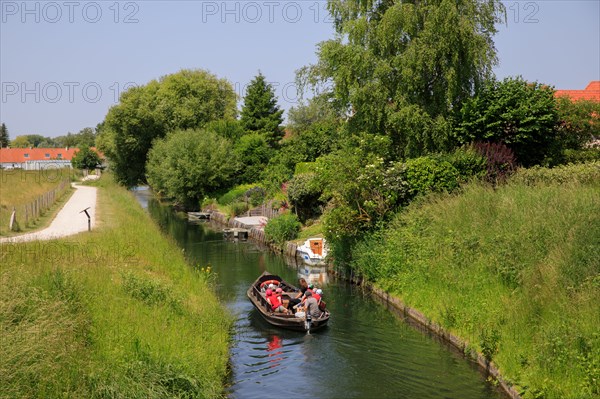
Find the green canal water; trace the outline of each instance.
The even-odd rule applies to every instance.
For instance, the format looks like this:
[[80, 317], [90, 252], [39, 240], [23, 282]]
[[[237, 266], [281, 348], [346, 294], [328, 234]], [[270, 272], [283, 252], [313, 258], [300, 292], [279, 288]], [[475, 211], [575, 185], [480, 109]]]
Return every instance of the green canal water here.
[[[324, 399], [337, 398], [492, 399], [505, 397], [487, 382], [476, 366], [451, 348], [413, 326], [356, 287], [330, 278], [320, 269], [308, 269], [292, 260], [274, 254], [250, 241], [229, 241], [224, 239], [220, 226], [213, 224], [189, 224], [185, 217], [155, 200], [149, 190], [138, 189], [133, 192], [164, 231], [175, 239], [185, 253], [191, 266], [211, 266], [217, 275], [217, 294], [225, 306], [235, 315], [235, 327], [230, 358], [232, 373], [227, 391], [230, 398], [274, 398], [279, 397]], [[265, 270], [281, 275], [284, 279], [295, 282], [301, 276], [316, 282], [324, 291], [324, 297], [332, 314], [328, 327], [312, 334], [301, 333], [274, 328], [264, 321], [248, 300], [245, 293], [250, 284]]]

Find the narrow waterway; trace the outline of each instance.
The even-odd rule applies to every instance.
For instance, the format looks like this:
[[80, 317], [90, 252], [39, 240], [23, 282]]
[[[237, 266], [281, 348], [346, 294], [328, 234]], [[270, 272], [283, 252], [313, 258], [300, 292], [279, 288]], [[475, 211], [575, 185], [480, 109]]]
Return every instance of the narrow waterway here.
[[[232, 374], [228, 393], [231, 398], [267, 398], [280, 397], [325, 399], [329, 398], [494, 399], [503, 397], [484, 377], [473, 364], [452, 349], [410, 325], [361, 290], [343, 282], [333, 281], [320, 269], [310, 269], [267, 251], [252, 242], [225, 241], [219, 225], [210, 224], [189, 224], [185, 217], [156, 201], [149, 190], [139, 189], [134, 191], [138, 199], [164, 231], [174, 238], [184, 251], [192, 267], [203, 267], [210, 265], [217, 275], [217, 293], [222, 302], [231, 310], [235, 318], [235, 330], [231, 354]], [[264, 269], [279, 275], [293, 283], [301, 276], [309, 278], [323, 288], [325, 299], [332, 314], [328, 327], [311, 335], [274, 328], [265, 322], [246, 297], [247, 288]]]

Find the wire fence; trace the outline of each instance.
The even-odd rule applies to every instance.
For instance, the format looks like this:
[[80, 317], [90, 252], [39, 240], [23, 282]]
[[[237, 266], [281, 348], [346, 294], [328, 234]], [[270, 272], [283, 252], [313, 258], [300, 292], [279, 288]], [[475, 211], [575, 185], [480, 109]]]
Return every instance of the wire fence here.
[[70, 187], [70, 179], [67, 178], [63, 180], [53, 189], [39, 196], [29, 203], [16, 205], [10, 205], [7, 207], [11, 215], [8, 221], [8, 231], [18, 231], [21, 226], [25, 227], [29, 226], [36, 221], [48, 211], [57, 200], [61, 198]]

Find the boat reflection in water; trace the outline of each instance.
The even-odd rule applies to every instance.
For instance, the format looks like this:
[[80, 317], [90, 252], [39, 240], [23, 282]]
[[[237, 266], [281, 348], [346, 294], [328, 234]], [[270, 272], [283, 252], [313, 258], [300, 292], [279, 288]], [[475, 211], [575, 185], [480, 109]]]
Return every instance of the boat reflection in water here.
[[268, 358], [270, 363], [269, 367], [271, 368], [278, 367], [283, 360], [285, 360], [283, 354], [284, 354], [283, 349], [283, 341], [278, 335], [274, 335], [269, 338], [267, 345]]
[[284, 259], [287, 266], [297, 271], [297, 279], [303, 278], [310, 284], [314, 284], [319, 287], [323, 286], [329, 283], [328, 266], [320, 266], [308, 265], [304, 264], [302, 260], [298, 257], [294, 257], [286, 256]]
[[319, 287], [327, 284], [329, 279], [326, 266], [318, 266], [298, 265], [298, 278], [303, 278], [310, 284], [314, 284]]

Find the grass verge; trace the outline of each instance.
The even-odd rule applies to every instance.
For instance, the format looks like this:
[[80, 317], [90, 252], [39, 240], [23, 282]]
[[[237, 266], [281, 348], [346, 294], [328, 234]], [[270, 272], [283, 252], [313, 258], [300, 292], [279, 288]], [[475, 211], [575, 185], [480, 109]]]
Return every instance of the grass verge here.
[[98, 215], [103, 224], [95, 231], [55, 241], [0, 245], [0, 333], [3, 342], [0, 346], [0, 398], [26, 397], [147, 398], [183, 397], [188, 398], [221, 398], [227, 371], [230, 319], [209, 287], [211, 276], [186, 264], [181, 252], [172, 241], [162, 235], [130, 193], [115, 184], [108, 174], [99, 181]]
[[[0, 236], [12, 236], [34, 231], [47, 227], [74, 191], [70, 187], [66, 188], [50, 207], [42, 211], [38, 218], [30, 218], [25, 224], [25, 206], [46, 193], [57, 188], [65, 180], [70, 180], [77, 173], [67, 169], [30, 170], [12, 169], [14, 170], [0, 170]], [[16, 208], [18, 231], [9, 231], [9, 223], [13, 208]]]
[[600, 398], [600, 181], [588, 183], [542, 184], [530, 186], [524, 181], [493, 189], [475, 185], [468, 187], [460, 195], [431, 197], [427, 200], [413, 204], [383, 231], [376, 233], [357, 247], [354, 267], [377, 285], [401, 298], [407, 305], [418, 309], [448, 330], [467, 340], [470, 346], [494, 361], [504, 377], [518, 388], [525, 398], [566, 399]]

